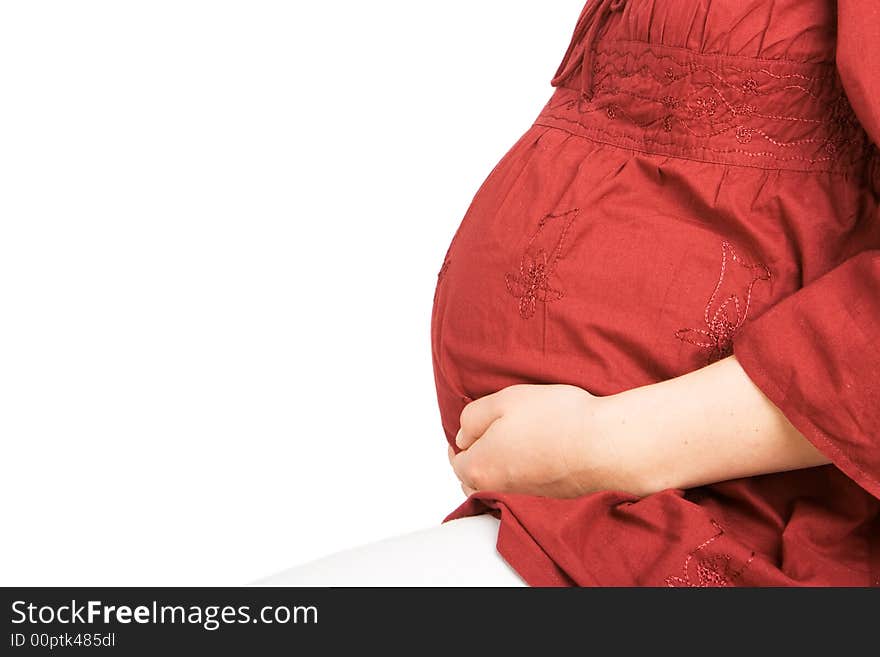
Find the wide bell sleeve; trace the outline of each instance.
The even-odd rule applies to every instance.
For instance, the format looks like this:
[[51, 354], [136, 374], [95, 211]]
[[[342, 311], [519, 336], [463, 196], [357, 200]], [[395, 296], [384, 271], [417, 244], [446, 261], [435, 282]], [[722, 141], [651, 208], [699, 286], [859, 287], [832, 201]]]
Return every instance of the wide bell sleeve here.
[[[733, 353], [749, 377], [796, 427], [834, 465], [872, 495], [880, 499], [880, 247], [876, 241], [774, 305], [741, 328], [733, 339]], [[880, 7], [878, 0], [838, 0], [836, 63], [844, 90], [858, 119], [873, 143], [871, 157], [880, 141]], [[880, 223], [880, 210], [872, 219]]]

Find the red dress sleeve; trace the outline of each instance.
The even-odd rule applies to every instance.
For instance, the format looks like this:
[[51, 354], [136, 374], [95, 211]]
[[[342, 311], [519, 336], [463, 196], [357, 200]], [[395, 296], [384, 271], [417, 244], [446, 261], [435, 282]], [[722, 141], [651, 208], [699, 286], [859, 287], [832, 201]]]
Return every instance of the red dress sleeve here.
[[[765, 311], [749, 323], [743, 325], [733, 339], [733, 352], [747, 374], [803, 435], [831, 460], [834, 465], [871, 494], [880, 499], [880, 243], [877, 229], [867, 231], [874, 236], [863, 252], [858, 252]], [[836, 63], [844, 90], [855, 113], [873, 143], [872, 149], [874, 186], [865, 192], [869, 199], [876, 200], [880, 141], [880, 57], [877, 50], [880, 39], [880, 3], [875, 0], [838, 0]], [[869, 219], [880, 227], [880, 209]]]

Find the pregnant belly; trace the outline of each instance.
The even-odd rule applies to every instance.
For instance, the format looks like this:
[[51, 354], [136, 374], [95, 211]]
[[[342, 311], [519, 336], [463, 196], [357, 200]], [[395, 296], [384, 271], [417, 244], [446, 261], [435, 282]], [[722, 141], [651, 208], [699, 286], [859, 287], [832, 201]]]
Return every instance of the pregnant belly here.
[[439, 273], [434, 299], [431, 334], [435, 378], [444, 426], [448, 439], [458, 430], [458, 416], [464, 403], [516, 383], [570, 383], [600, 396], [674, 377], [731, 354], [731, 338], [742, 324], [770, 303], [772, 270], [754, 258], [748, 248], [750, 240], [718, 221], [691, 215], [686, 208], [659, 201], [649, 181], [633, 182], [632, 178], [578, 170], [600, 181], [593, 185], [575, 184], [571, 178], [559, 181], [533, 166], [515, 167], [505, 158], [482, 186], [453, 238]]

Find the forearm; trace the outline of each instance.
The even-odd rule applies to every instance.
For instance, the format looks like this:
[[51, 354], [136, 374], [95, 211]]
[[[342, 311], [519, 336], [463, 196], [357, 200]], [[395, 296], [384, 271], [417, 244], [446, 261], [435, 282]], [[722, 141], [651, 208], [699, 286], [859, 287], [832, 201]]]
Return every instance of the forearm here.
[[626, 458], [637, 466], [642, 495], [669, 488], [687, 488], [742, 477], [803, 468], [825, 464], [829, 462], [785, 417], [750, 379], [733, 355], [700, 369], [666, 381], [633, 389], [608, 397], [609, 421], [623, 434], [631, 437]]

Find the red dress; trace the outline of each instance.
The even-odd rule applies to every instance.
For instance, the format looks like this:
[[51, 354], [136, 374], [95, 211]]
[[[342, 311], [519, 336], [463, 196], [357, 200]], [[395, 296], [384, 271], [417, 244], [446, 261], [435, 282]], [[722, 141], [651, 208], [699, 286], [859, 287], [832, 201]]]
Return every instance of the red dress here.
[[450, 244], [437, 278], [431, 326], [433, 365], [444, 433], [453, 445], [462, 407], [470, 401], [516, 383], [569, 383], [601, 396], [675, 377], [735, 352], [744, 370], [797, 428], [834, 463], [826, 466], [741, 479], [685, 490], [667, 490], [641, 498], [612, 490], [567, 500], [485, 491], [474, 494], [445, 519], [491, 511], [502, 519], [497, 549], [530, 585], [718, 586], [731, 585], [880, 585], [880, 155], [880, 2], [865, 0], [590, 0], [583, 9], [567, 51], [550, 85], [556, 88], [536, 118], [482, 182]]

